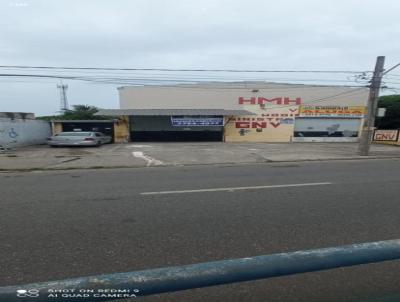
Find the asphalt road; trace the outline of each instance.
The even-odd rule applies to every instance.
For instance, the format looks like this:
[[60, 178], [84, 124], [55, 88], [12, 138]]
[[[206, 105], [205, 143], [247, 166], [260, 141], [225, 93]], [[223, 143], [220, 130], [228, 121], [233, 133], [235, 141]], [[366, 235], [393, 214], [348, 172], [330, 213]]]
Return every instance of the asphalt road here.
[[[367, 161], [344, 161], [226, 166], [167, 167], [109, 170], [81, 170], [50, 172], [0, 173], [0, 286], [26, 283], [105, 273], [119, 272], [208, 261], [380, 240], [400, 238], [400, 160], [371, 160]], [[153, 296], [139, 299], [143, 301], [384, 301], [376, 298], [400, 297], [400, 260], [382, 263], [255, 281]], [[258, 188], [234, 190], [239, 187], [318, 183], [323, 182], [330, 184], [311, 186]], [[211, 191], [187, 192], [192, 190], [218, 189], [234, 188], [230, 191]], [[177, 193], [156, 193], [164, 191], [184, 191]], [[146, 196], [140, 193], [154, 192]]]

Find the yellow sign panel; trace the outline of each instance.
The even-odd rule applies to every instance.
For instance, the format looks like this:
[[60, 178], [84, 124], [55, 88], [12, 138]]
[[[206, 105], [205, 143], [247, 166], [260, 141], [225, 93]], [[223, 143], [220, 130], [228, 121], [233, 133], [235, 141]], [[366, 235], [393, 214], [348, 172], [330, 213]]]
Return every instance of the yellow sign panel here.
[[255, 113], [255, 115], [242, 116], [238, 116], [230, 118], [225, 126], [224, 133], [226, 142], [289, 142], [293, 136], [294, 126], [294, 119], [298, 114], [298, 106], [286, 106], [275, 108], [266, 108], [258, 106], [244, 106], [244, 109]]
[[299, 116], [304, 117], [336, 117], [359, 118], [364, 116], [366, 112], [366, 108], [363, 106], [300, 106]]

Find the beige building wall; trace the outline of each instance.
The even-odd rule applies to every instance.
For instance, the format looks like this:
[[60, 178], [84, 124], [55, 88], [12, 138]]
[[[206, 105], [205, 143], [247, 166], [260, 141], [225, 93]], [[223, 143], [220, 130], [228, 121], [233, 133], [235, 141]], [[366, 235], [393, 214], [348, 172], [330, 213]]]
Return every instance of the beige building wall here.
[[120, 116], [115, 124], [114, 122], [114, 142], [118, 143], [122, 143], [129, 142], [130, 133], [129, 130], [129, 117], [127, 116]]
[[248, 105], [243, 107], [247, 110], [254, 112], [256, 115], [233, 117], [229, 118], [225, 126], [225, 142], [291, 142], [294, 130], [294, 121], [295, 117], [298, 113], [298, 106], [289, 106], [277, 108], [261, 108], [258, 106], [251, 107], [253, 106]]
[[[170, 87], [166, 86], [128, 86], [119, 88], [120, 102], [120, 109], [243, 109], [243, 107], [239, 102], [240, 97], [246, 100], [253, 98], [265, 98], [269, 100], [275, 99], [280, 97], [294, 100], [300, 97], [302, 104], [318, 105], [351, 106], [366, 106], [366, 102], [368, 97], [368, 89], [360, 88], [316, 86], [266, 83], [262, 82], [245, 84], [241, 83], [227, 84], [212, 84], [182, 85]], [[280, 105], [272, 101], [271, 104]]]
[[53, 121], [52, 124], [52, 131], [53, 135], [59, 133], [60, 133], [64, 130], [63, 129], [62, 123]]
[[247, 116], [226, 118], [226, 123], [224, 131], [224, 139], [228, 142], [242, 142], [246, 141], [267, 142], [290, 142], [293, 137], [295, 119], [298, 114], [300, 105], [331, 106], [366, 106], [368, 95], [368, 89], [343, 87], [297, 85], [256, 82], [254, 83], [244, 83], [181, 85], [172, 87], [164, 86], [149, 86], [123, 87], [119, 88], [121, 109], [244, 109], [256, 114]]

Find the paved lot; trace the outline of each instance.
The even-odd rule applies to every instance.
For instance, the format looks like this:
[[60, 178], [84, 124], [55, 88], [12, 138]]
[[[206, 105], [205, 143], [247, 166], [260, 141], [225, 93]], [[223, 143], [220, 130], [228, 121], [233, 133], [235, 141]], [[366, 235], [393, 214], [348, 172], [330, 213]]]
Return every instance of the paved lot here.
[[[170, 166], [209, 164], [232, 164], [311, 160], [319, 160], [351, 158], [359, 158], [357, 154], [357, 144], [353, 143], [282, 143], [278, 144], [268, 143], [160, 143], [138, 144], [132, 143], [128, 144], [120, 144], [104, 145], [98, 148], [84, 148], [80, 147], [70, 148], [50, 148], [46, 146], [37, 146], [21, 148], [15, 151], [0, 154], [0, 169], [60, 169], [77, 168], [124, 167]], [[371, 151], [371, 157], [400, 157], [400, 147], [383, 145], [373, 145]]]
[[[235, 166], [204, 166], [122, 169], [58, 171], [38, 171], [26, 173], [0, 173], [0, 189], [2, 193], [0, 201], [0, 286], [104, 273], [108, 273], [257, 255], [370, 241], [400, 238], [399, 200], [400, 174], [400, 159], [381, 160], [254, 164]], [[381, 300], [376, 299], [400, 294], [400, 261], [389, 262], [299, 275], [147, 297], [143, 301], [263, 301], [277, 302], [398, 301], [393, 299]], [[214, 191], [195, 193], [144, 195], [140, 193], [170, 190], [185, 190], [245, 186], [278, 185], [329, 181], [329, 185], [246, 190], [228, 192]]]

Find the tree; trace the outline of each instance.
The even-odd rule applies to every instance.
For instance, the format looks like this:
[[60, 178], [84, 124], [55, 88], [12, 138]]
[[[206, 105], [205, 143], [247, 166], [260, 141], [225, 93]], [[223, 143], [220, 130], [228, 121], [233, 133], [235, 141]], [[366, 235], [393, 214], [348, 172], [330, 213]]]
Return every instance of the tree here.
[[62, 115], [62, 119], [69, 120], [85, 120], [98, 119], [98, 117], [93, 115], [99, 110], [96, 107], [87, 105], [74, 105], [72, 110], [68, 110]]
[[73, 109], [65, 111], [64, 113], [60, 115], [50, 116], [46, 116], [38, 117], [38, 119], [45, 120], [93, 120], [112, 119], [112, 117], [106, 116], [99, 116], [93, 115], [99, 110], [97, 107], [88, 105], [73, 105]]
[[386, 96], [382, 96], [379, 98], [378, 105], [379, 108], [386, 108], [386, 112], [384, 117], [376, 117], [376, 126], [380, 129], [400, 129], [400, 95], [388, 95]]

